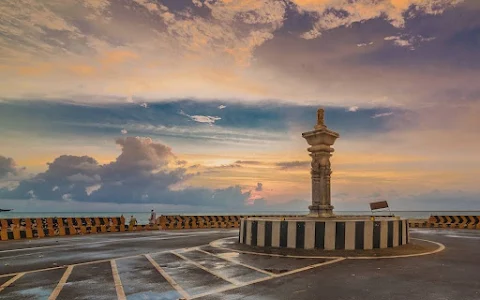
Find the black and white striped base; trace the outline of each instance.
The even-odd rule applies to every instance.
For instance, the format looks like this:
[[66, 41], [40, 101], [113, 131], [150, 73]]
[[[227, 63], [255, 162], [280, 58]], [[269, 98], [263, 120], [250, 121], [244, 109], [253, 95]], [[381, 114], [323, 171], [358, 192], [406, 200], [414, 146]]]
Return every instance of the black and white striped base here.
[[409, 240], [408, 220], [393, 218], [387, 218], [374, 221], [368, 220], [347, 220], [343, 219], [333, 220], [324, 220], [320, 221], [308, 219], [302, 220], [288, 220], [284, 221], [271, 219], [253, 218], [241, 220], [239, 242], [243, 244], [261, 247], [337, 250], [348, 250], [385, 248], [389, 248], [407, 244]]

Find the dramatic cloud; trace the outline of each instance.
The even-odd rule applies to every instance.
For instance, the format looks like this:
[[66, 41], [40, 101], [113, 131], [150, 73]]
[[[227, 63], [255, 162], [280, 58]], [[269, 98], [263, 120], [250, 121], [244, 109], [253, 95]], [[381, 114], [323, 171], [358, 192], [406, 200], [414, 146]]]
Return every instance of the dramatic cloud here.
[[[463, 1], [457, 0], [356, 0], [250, 0], [232, 1], [228, 0], [162, 1], [136, 0], [90, 0], [38, 1], [0, 1], [0, 48], [2, 52], [0, 60], [0, 73], [6, 78], [0, 83], [3, 96], [17, 98], [35, 95], [44, 98], [66, 99], [85, 102], [107, 101], [110, 95], [119, 97], [113, 101], [132, 101], [133, 97], [150, 101], [182, 98], [236, 100], [280, 99], [285, 101], [316, 102], [324, 96], [317, 92], [330, 84], [321, 80], [311, 83], [298, 76], [290, 76], [291, 72], [277, 72], [278, 68], [299, 56], [308, 59], [308, 55], [291, 55], [287, 48], [277, 46], [277, 52], [283, 50], [290, 56], [288, 60], [279, 59], [271, 66], [265, 63], [263, 53], [270, 43], [277, 40], [289, 43], [290, 47], [309, 48], [315, 53], [327, 46], [351, 65], [352, 57], [348, 50], [340, 49], [345, 37], [339, 30], [340, 37], [334, 42], [322, 40], [313, 44], [300, 38], [315, 39], [323, 32], [369, 21], [383, 20], [378, 26], [378, 31], [392, 35], [391, 24], [397, 27], [401, 34], [410, 34], [406, 24], [426, 15], [438, 16]], [[376, 28], [368, 35], [348, 33], [350, 45], [358, 45], [361, 55], [378, 50], [382, 43], [377, 43]], [[411, 33], [415, 38], [398, 38], [393, 45], [417, 47], [417, 43], [427, 39]], [[329, 65], [321, 62], [323, 73], [338, 77], [329, 71], [333, 68], [344, 74], [334, 63], [338, 58], [328, 56]], [[312, 65], [303, 71], [313, 78], [318, 78], [319, 69]], [[267, 57], [278, 58], [275, 51], [268, 51]], [[213, 124], [215, 117], [198, 119]]]
[[17, 166], [15, 162], [12, 158], [8, 158], [0, 155], [0, 179], [4, 178], [10, 175], [17, 175], [20, 169]]
[[[185, 165], [186, 161], [179, 161], [168, 146], [153, 142], [150, 138], [130, 137], [116, 139], [116, 144], [121, 147], [121, 153], [115, 161], [101, 166], [93, 157], [81, 156], [62, 155], [49, 164], [46, 171], [38, 174], [33, 178], [21, 181], [18, 187], [12, 190], [0, 189], [0, 197], [12, 199], [30, 199], [63, 201], [130, 203], [155, 203], [181, 205], [234, 207], [243, 207], [250, 196], [250, 192], [243, 192], [239, 186], [233, 186], [223, 189], [188, 188], [182, 189], [174, 189], [173, 187], [182, 183], [193, 175], [188, 173], [186, 168], [176, 166]], [[223, 168], [240, 167], [237, 165], [218, 167]]]
[[353, 1], [345, 0], [292, 0], [297, 6], [300, 11], [311, 14], [316, 21], [312, 29], [301, 36], [306, 39], [313, 39], [319, 36], [324, 31], [342, 26], [349, 26], [354, 23], [380, 18], [384, 18], [390, 22], [394, 27], [404, 27], [406, 20], [406, 12], [409, 12], [408, 17], [412, 18], [414, 16], [421, 13], [430, 14], [437, 14], [442, 13], [445, 9], [463, 1], [461, 0], [382, 0], [378, 1], [364, 0]]

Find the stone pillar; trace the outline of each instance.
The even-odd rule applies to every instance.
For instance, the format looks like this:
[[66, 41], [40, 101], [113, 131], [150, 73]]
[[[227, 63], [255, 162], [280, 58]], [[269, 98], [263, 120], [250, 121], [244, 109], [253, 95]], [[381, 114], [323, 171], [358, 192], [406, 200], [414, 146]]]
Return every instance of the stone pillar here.
[[331, 205], [330, 180], [331, 171], [330, 162], [331, 153], [335, 150], [331, 147], [339, 136], [339, 134], [328, 129], [324, 123], [324, 110], [320, 108], [317, 112], [317, 123], [313, 131], [305, 132], [302, 135], [307, 141], [310, 146], [307, 150], [309, 151], [312, 158], [311, 167], [312, 189], [312, 205], [309, 206], [310, 216], [329, 217], [333, 216], [333, 206]]

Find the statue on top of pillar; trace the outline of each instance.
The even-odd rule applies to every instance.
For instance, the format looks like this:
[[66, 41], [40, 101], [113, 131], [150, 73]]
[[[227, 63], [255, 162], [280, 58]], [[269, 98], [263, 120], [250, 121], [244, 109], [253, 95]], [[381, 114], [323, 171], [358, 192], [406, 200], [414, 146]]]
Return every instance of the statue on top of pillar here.
[[319, 108], [317, 111], [317, 125], [325, 125], [324, 122], [324, 110], [323, 108]]
[[326, 128], [324, 117], [324, 110], [323, 108], [319, 108], [317, 111], [317, 123], [315, 127], [313, 128], [317, 129]]

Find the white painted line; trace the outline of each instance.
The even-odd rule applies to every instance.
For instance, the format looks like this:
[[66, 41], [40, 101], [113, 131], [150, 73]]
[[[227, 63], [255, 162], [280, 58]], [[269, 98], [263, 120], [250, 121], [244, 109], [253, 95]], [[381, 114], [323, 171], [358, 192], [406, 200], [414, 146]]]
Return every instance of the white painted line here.
[[56, 299], [66, 283], [74, 267], [75, 266], [69, 266], [64, 273], [61, 278], [55, 289], [52, 292], [48, 299], [49, 300], [54, 300]]
[[303, 256], [289, 255], [271, 254], [255, 252], [239, 250], [225, 247], [221, 246], [217, 246], [219, 242], [226, 239], [232, 239], [230, 238], [224, 238], [211, 242], [209, 245], [216, 248], [226, 250], [233, 252], [256, 255], [264, 256], [279, 257], [296, 258], [309, 259], [314, 259], [318, 258], [323, 259], [335, 259], [342, 258], [356, 260], [381, 259], [401, 258], [414, 257], [428, 255], [436, 253], [443, 251], [446, 248], [443, 244], [428, 240], [421, 239], [415, 238], [409, 238], [412, 240], [417, 240], [431, 243], [435, 244], [440, 247], [432, 251], [414, 254], [410, 254], [393, 256], [388, 256], [372, 257], [368, 256], [362, 257], [349, 257], [327, 256]]
[[23, 254], [11, 256], [1, 257], [0, 256], [0, 260], [5, 259], [14, 258], [26, 256], [39, 255], [37, 254], [45, 253], [43, 252], [37, 252], [35, 253]]
[[209, 269], [194, 261], [180, 254], [173, 251], [171, 251], [171, 253], [188, 262], [205, 271], [217, 277], [234, 285], [238, 286], [242, 285], [242, 283], [234, 279], [231, 279], [226, 277], [219, 274], [214, 271], [210, 270]]
[[221, 241], [227, 239], [232, 239], [230, 238], [224, 238], [211, 242], [209, 245], [215, 248], [226, 250], [233, 252], [263, 256], [280, 257], [294, 258], [309, 259], [332, 259], [341, 258], [337, 256], [304, 256], [290, 255], [272, 254], [256, 252], [240, 250], [239, 250], [216, 245]]
[[204, 250], [197, 248], [196, 250], [203, 253], [228, 261], [238, 265], [240, 265], [256, 271], [270, 276], [274, 276], [276, 275], [272, 273], [261, 269], [235, 261], [232, 259], [214, 254]]
[[180, 295], [186, 299], [191, 299], [191, 297], [181, 286], [176, 283], [174, 279], [167, 274], [150, 255], [146, 254], [147, 255], [144, 255], [157, 270], [167, 281]]
[[14, 276], [22, 273], [27, 274], [39, 272], [51, 270], [60, 269], [65, 268], [65, 266], [56, 266], [58, 267], [54, 267], [48, 268], [35, 270], [31, 271], [23, 272], [18, 272], [6, 274], [0, 275], [0, 278]]
[[243, 284], [240, 286], [228, 286], [209, 291], [201, 294], [198, 294], [191, 298], [189, 299], [195, 299], [218, 293], [225, 292], [231, 290], [237, 289], [238, 288], [256, 283], [262, 282], [265, 281], [270, 280], [274, 277], [264, 277], [266, 278], [262, 278], [252, 281], [248, 282], [248, 284]]
[[337, 259], [309, 266], [306, 267], [281, 274], [279, 274], [273, 277], [260, 278], [255, 280], [244, 283], [240, 286], [227, 287], [221, 288], [214, 290], [201, 294], [196, 295], [189, 299], [194, 299], [206, 296], [231, 290], [241, 287], [247, 286], [261, 282], [265, 281], [270, 280], [275, 277], [276, 278], [281, 277], [300, 272], [318, 267], [325, 265], [332, 264], [346, 259], [344, 258], [337, 258]]
[[117, 299], [120, 300], [126, 300], [126, 297], [121, 280], [119, 275], [117, 266], [115, 260], [111, 260], [111, 264], [113, 279], [114, 279], [115, 287], [117, 295]]
[[429, 255], [443, 251], [446, 247], [443, 244], [432, 241], [422, 239], [414, 238], [409, 238], [412, 240], [417, 240], [431, 243], [435, 244], [439, 246], [438, 248], [432, 251], [415, 254], [410, 254], [393, 256], [373, 257], [347, 257], [347, 259], [357, 260], [378, 259], [385, 259], [404, 258], [413, 257]]
[[345, 260], [347, 258], [345, 258], [339, 257], [341, 258], [332, 259], [328, 261], [316, 264], [311, 265], [298, 269], [297, 269], [280, 274], [276, 274], [275, 278], [276, 277], [280, 277], [289, 275], [304, 271], [312, 269], [318, 267], [335, 263]]
[[[137, 255], [125, 256], [121, 257], [98, 260], [84, 262], [68, 265], [71, 266], [86, 265], [105, 262], [109, 262], [113, 259], [118, 260], [133, 258], [143, 256], [146, 254], [139, 254]], [[58, 267], [53, 267], [35, 270], [24, 272], [26, 274], [39, 272], [57, 269], [65, 268], [65, 266], [56, 266]], [[22, 272], [17, 272], [13, 273], [0, 275], [0, 278], [13, 276], [18, 274]], [[163, 250], [165, 251], [154, 252], [148, 253], [151, 254], [158, 254], [170, 252], [172, 250]]]
[[84, 242], [78, 243], [74, 243], [58, 245], [42, 246], [35, 247], [21, 248], [5, 250], [1, 250], [0, 253], [5, 253], [23, 251], [28, 251], [40, 249], [56, 248], [67, 247], [70, 249], [78, 245], [83, 245], [87, 244], [88, 245], [101, 244], [105, 244], [124, 241], [135, 240], [165, 240], [176, 239], [186, 237], [195, 236], [198, 234], [186, 234], [184, 235], [177, 235], [166, 237], [142, 237], [122, 239], [108, 240], [96, 242], [90, 242], [86, 243]]
[[0, 286], [0, 292], [17, 280], [22, 277], [25, 273], [20, 273], [18, 274]]

